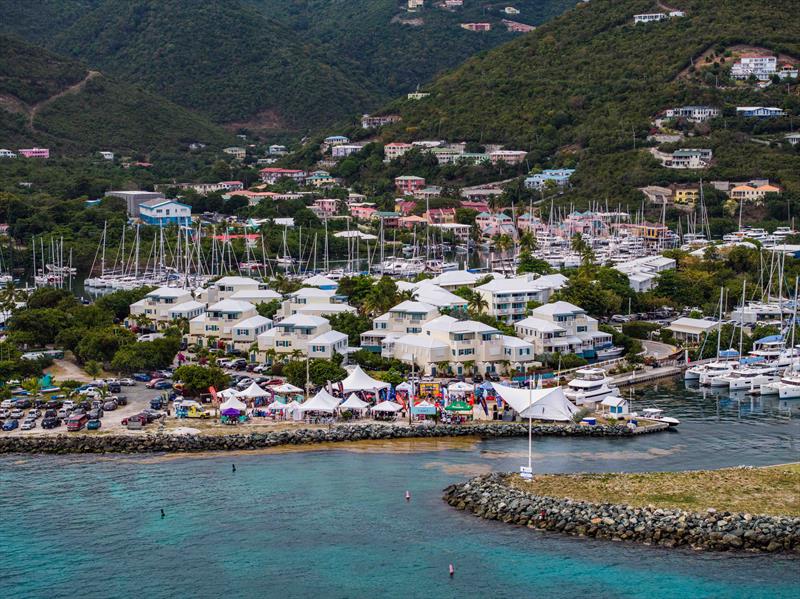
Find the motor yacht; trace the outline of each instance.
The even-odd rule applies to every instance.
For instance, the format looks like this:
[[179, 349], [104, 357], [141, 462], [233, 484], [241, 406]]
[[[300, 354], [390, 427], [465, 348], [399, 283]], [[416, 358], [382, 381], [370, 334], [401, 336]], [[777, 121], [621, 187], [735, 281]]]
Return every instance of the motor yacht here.
[[663, 410], [655, 408], [647, 408], [642, 411], [641, 416], [642, 418], [668, 424], [671, 428], [679, 425], [680, 421], [676, 418], [664, 415]]
[[599, 403], [609, 395], [616, 396], [620, 395], [617, 387], [613, 385], [612, 379], [607, 376], [605, 370], [598, 368], [583, 368], [575, 371], [575, 377], [567, 383], [567, 388], [564, 392], [565, 396], [577, 405], [592, 404]]

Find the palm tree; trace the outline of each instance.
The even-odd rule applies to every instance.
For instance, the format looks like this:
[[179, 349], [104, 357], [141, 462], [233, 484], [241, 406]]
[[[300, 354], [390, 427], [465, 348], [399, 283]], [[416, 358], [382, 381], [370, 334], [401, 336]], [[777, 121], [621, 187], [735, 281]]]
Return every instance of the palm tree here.
[[476, 314], [480, 314], [487, 310], [489, 306], [488, 302], [481, 293], [477, 291], [473, 291], [471, 295], [468, 299], [468, 309]]
[[535, 235], [530, 231], [525, 231], [520, 235], [519, 242], [520, 249], [523, 251], [532, 252], [536, 251], [538, 248], [538, 242]]
[[504, 252], [511, 248], [513, 245], [513, 239], [507, 234], [501, 234], [496, 238], [495, 242], [498, 249]]

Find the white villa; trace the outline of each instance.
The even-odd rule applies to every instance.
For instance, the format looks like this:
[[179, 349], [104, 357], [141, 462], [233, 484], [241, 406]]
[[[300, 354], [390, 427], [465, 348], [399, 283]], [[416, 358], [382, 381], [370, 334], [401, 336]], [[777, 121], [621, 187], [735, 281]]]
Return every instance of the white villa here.
[[534, 274], [530, 274], [514, 278], [504, 279], [494, 279], [488, 283], [475, 288], [487, 301], [489, 314], [507, 322], [512, 322], [520, 320], [527, 314], [527, 303], [533, 301], [543, 304], [547, 303], [554, 292], [566, 284], [567, 278], [560, 274], [540, 276]]
[[199, 315], [204, 311], [205, 306], [201, 303], [195, 301], [190, 290], [182, 288], [168, 287], [160, 287], [148, 293], [143, 299], [131, 304], [130, 309], [131, 317], [143, 316], [154, 322], [157, 327], [167, 326], [174, 319], [173, 312], [179, 317], [189, 317], [188, 314]]
[[648, 256], [617, 264], [613, 267], [619, 271], [628, 276], [630, 287], [637, 292], [644, 292], [652, 289], [656, 285], [658, 274], [667, 270], [673, 270], [676, 266], [676, 262], [674, 259], [662, 256]]
[[481, 322], [466, 320], [462, 321], [446, 315], [437, 317], [422, 325], [420, 333], [407, 334], [395, 339], [386, 339], [383, 344], [382, 355], [415, 364], [426, 374], [436, 375], [442, 363], [446, 363], [450, 371], [456, 374], [465, 374], [472, 369], [480, 373], [495, 372], [509, 366], [516, 369], [521, 369], [534, 360], [532, 344], [517, 338], [504, 335], [494, 328]]
[[328, 320], [322, 317], [303, 314], [296, 314], [276, 323], [274, 327], [258, 335], [258, 359], [265, 362], [270, 351], [274, 352], [278, 355], [289, 355], [298, 351], [300, 355], [312, 358], [320, 358], [331, 359], [335, 353], [346, 355], [348, 340], [347, 335], [332, 329]]
[[[267, 284], [249, 277], [235, 276], [225, 276], [212, 283], [206, 289], [198, 290], [197, 295], [199, 300], [211, 303], [225, 299], [237, 299], [251, 301], [246, 297], [252, 297], [260, 302], [282, 297], [274, 291], [270, 291]], [[269, 291], [269, 293], [262, 296], [258, 294], [251, 296], [240, 294], [237, 298], [233, 298], [233, 295], [243, 291], [254, 292], [252, 291]]]
[[559, 301], [538, 307], [531, 312], [531, 316], [515, 323], [515, 329], [520, 337], [534, 345], [536, 356], [545, 353], [573, 353], [583, 357], [594, 357], [597, 350], [612, 347], [612, 334], [598, 331], [598, 321], [587, 315], [584, 309], [567, 302]]
[[420, 301], [404, 301], [391, 309], [386, 313], [373, 319], [373, 330], [361, 333], [361, 347], [375, 352], [381, 352], [384, 341], [391, 341], [408, 334], [414, 334], [422, 332], [422, 325], [440, 316], [439, 312], [436, 306]]
[[186, 341], [191, 344], [195, 343], [209, 347], [246, 350], [255, 341], [255, 337], [248, 341], [245, 339], [246, 335], [240, 335], [234, 330], [246, 321], [246, 327], [264, 327], [268, 328], [271, 323], [269, 319], [253, 320], [254, 317], [262, 318], [258, 314], [255, 306], [248, 302], [230, 299], [225, 299], [209, 305], [205, 313], [194, 318], [189, 321], [189, 333]]
[[335, 291], [322, 289], [317, 287], [304, 287], [295, 292], [289, 294], [288, 299], [283, 302], [280, 315], [283, 319], [296, 314], [303, 314], [317, 316], [322, 316], [338, 314], [345, 312], [356, 313], [357, 309], [347, 304], [341, 296], [337, 296]]

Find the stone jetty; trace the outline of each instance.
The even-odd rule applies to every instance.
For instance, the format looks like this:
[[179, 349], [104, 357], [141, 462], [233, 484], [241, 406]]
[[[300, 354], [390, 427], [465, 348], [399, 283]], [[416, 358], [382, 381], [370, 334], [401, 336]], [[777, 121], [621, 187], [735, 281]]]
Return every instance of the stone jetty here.
[[[76, 453], [156, 453], [254, 450], [285, 445], [292, 445], [369, 440], [474, 436], [484, 438], [520, 437], [528, 435], [528, 426], [524, 423], [488, 423], [467, 425], [392, 425], [370, 424], [336, 425], [329, 428], [306, 428], [269, 432], [236, 433], [216, 435], [206, 434], [133, 433], [105, 435], [101, 434], [71, 433], [52, 435], [17, 435], [0, 437], [0, 453], [44, 453], [53, 454]], [[538, 436], [611, 437], [629, 437], [651, 429], [638, 429], [635, 433], [627, 427], [619, 425], [606, 425], [590, 426], [545, 424], [533, 426], [533, 435]], [[660, 427], [652, 427], [652, 432], [659, 431]]]
[[509, 485], [509, 477], [517, 475], [493, 473], [445, 488], [443, 500], [457, 509], [468, 511], [478, 517], [543, 530], [616, 541], [634, 541], [650, 545], [717, 551], [788, 552], [800, 555], [800, 518], [721, 512], [710, 509], [705, 513], [694, 513], [681, 510], [611, 504], [597, 504], [569, 499], [534, 495]]

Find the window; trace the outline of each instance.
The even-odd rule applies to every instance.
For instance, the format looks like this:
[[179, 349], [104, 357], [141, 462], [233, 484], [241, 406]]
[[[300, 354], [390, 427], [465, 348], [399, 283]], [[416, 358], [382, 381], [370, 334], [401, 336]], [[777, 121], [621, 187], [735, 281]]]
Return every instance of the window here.
[[276, 346], [281, 347], [291, 347], [291, 342], [287, 340], [279, 340], [277, 341], [276, 342]]
[[585, 332], [587, 331], [587, 327], [585, 326], [578, 326], [577, 328], [577, 332]]
[[206, 331], [210, 331], [215, 332], [219, 330], [218, 326], [216, 325], [207, 325], [206, 327]]

